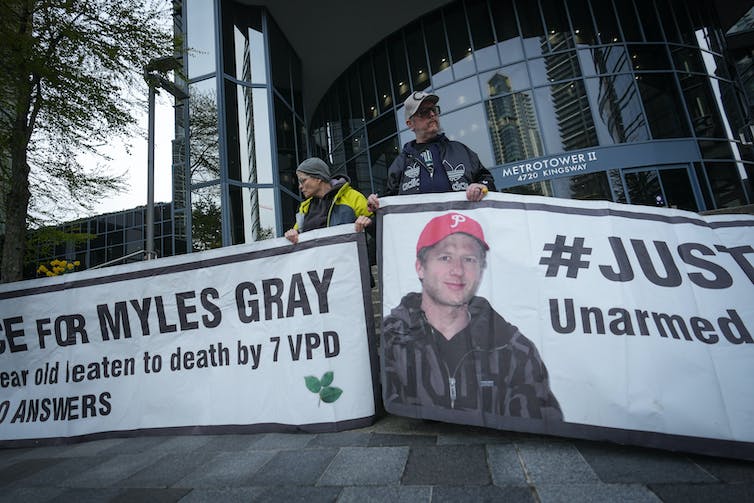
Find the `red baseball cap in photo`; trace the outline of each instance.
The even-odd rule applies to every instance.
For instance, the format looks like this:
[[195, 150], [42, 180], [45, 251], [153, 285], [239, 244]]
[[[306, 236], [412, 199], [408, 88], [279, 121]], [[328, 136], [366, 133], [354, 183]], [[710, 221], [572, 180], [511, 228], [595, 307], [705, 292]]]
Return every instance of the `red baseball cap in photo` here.
[[485, 240], [481, 225], [475, 220], [468, 216], [456, 212], [452, 212], [447, 214], [436, 217], [430, 220], [422, 231], [419, 237], [416, 250], [417, 256], [422, 248], [434, 245], [449, 235], [456, 233], [465, 233], [477, 239], [485, 249], [489, 251], [489, 247]]

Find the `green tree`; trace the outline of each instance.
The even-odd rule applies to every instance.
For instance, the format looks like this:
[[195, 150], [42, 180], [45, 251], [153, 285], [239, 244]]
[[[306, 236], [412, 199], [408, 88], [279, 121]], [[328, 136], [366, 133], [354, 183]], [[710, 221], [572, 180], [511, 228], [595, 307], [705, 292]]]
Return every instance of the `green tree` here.
[[49, 221], [60, 208], [90, 209], [93, 203], [123, 186], [123, 176], [108, 174], [101, 165], [94, 168], [83, 166], [78, 157], [83, 154], [101, 155], [98, 149], [115, 136], [129, 135], [135, 131], [136, 121], [132, 113], [136, 106], [144, 104], [143, 68], [149, 60], [173, 52], [173, 36], [164, 20], [169, 18], [168, 0], [0, 0], [0, 160], [0, 221], [5, 231], [0, 269], [0, 282], [17, 281], [22, 277], [26, 230], [37, 217]]

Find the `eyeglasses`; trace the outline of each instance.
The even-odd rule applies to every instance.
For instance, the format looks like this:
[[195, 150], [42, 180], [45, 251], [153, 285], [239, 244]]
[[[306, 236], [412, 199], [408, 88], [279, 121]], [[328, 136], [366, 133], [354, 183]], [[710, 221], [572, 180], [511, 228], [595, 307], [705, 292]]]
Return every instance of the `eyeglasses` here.
[[298, 177], [298, 183], [300, 186], [304, 184], [305, 182], [311, 178], [312, 177]]
[[440, 116], [441, 110], [439, 106], [435, 105], [435, 106], [423, 108], [418, 110], [414, 115], [425, 119], [431, 117], [432, 114]]

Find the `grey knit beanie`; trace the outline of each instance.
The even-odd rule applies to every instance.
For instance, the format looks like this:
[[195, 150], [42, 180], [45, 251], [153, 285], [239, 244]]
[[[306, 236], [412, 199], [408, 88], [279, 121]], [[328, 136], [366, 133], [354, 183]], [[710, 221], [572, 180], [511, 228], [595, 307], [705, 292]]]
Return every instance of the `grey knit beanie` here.
[[321, 159], [317, 157], [313, 157], [305, 160], [298, 166], [297, 171], [304, 173], [323, 180], [329, 183], [331, 179], [330, 170], [327, 164]]

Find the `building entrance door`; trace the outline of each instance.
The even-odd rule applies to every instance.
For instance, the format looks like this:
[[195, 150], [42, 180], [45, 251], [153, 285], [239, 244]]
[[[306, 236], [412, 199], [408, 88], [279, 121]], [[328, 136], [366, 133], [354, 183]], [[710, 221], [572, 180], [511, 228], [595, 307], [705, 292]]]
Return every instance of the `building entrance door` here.
[[692, 187], [690, 168], [686, 165], [673, 165], [669, 166], [657, 166], [628, 169], [623, 170], [624, 185], [628, 204], [645, 205], [675, 208], [697, 212], [700, 208], [698, 196]]

